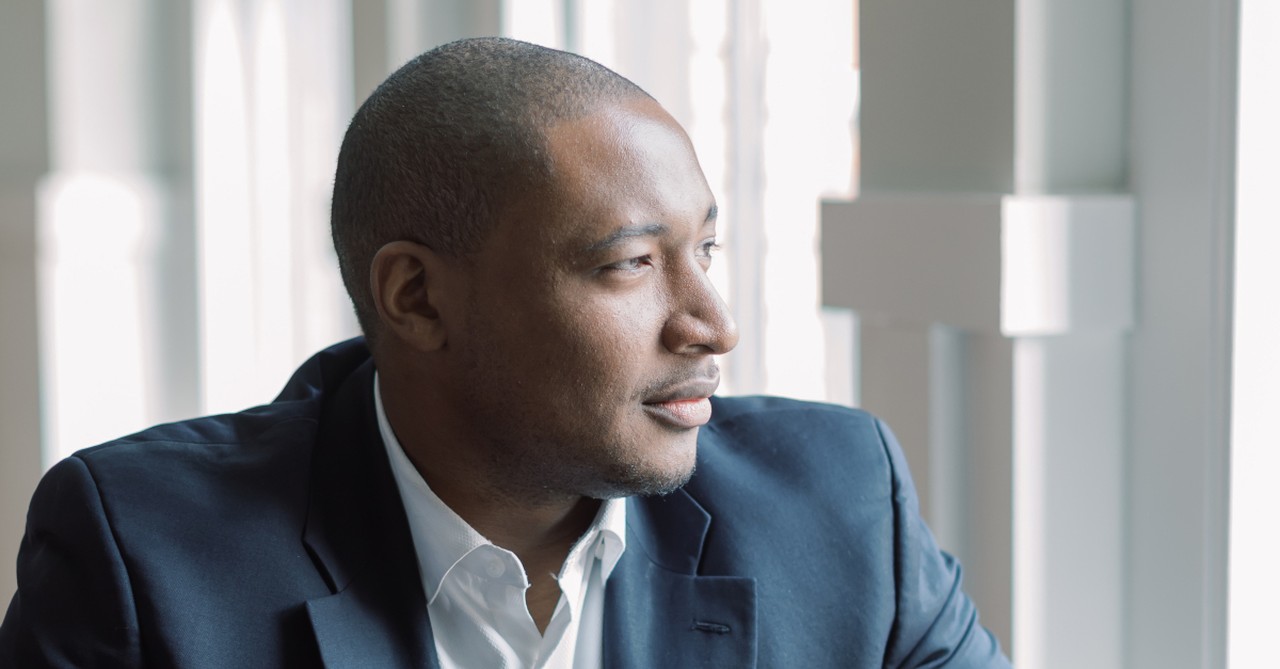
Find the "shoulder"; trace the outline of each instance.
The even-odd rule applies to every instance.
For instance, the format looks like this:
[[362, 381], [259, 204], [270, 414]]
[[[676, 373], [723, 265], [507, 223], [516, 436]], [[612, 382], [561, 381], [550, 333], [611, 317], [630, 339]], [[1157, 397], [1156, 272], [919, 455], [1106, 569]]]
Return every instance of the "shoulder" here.
[[[712, 519], [699, 569], [706, 573], [756, 576], [762, 629], [769, 630], [769, 641], [761, 640], [761, 657], [807, 653], [809, 646], [795, 647], [792, 640], [810, 638], [811, 631], [831, 620], [824, 657], [862, 658], [855, 665], [914, 666], [934, 661], [949, 665], [1008, 667], [992, 637], [978, 625], [975, 608], [960, 587], [960, 569], [954, 559], [939, 550], [919, 513], [918, 501], [902, 451], [889, 428], [872, 414], [852, 408], [767, 397], [715, 399], [712, 419], [699, 439], [698, 468], [685, 490]], [[856, 603], [857, 617], [846, 616], [850, 602]], [[851, 578], [817, 578], [813, 575], [855, 575]]]
[[858, 409], [839, 405], [768, 396], [750, 396], [746, 397], [713, 397], [713, 415], [708, 427], [712, 431], [725, 432], [744, 427], [786, 434], [824, 432], [844, 433], [850, 431], [869, 437], [880, 429], [880, 421], [868, 412]]
[[260, 504], [262, 496], [246, 494], [250, 489], [275, 490], [300, 487], [308, 470], [309, 452], [315, 440], [317, 422], [309, 406], [271, 404], [232, 414], [207, 417], [161, 425], [78, 452], [50, 471], [46, 478], [55, 479], [65, 471], [82, 470], [103, 499], [109, 520], [123, 526], [141, 522], [155, 526], [158, 520], [196, 512], [224, 514], [256, 497]]
[[885, 456], [886, 447], [894, 441], [886, 425], [873, 415], [860, 409], [837, 405], [765, 396], [713, 398], [713, 418], [706, 427], [706, 441], [714, 448], [728, 448], [734, 450], [763, 450], [771, 453], [805, 451], [817, 456], [846, 455], [862, 450], [874, 457]]
[[79, 452], [57, 464], [45, 475], [31, 504], [31, 518], [46, 518], [54, 532], [64, 522], [55, 517], [92, 516], [75, 522], [103, 527], [104, 544], [116, 546], [129, 572], [144, 580], [137, 585], [148, 592], [159, 591], [147, 579], [157, 574], [183, 574], [214, 554], [232, 562], [246, 561], [259, 548], [244, 538], [279, 535], [279, 528], [298, 527], [306, 506], [311, 456], [318, 426], [306, 407], [272, 404], [233, 414], [208, 417], [162, 425]]
[[298, 368], [274, 401], [238, 412], [203, 417], [157, 425], [136, 433], [79, 451], [72, 456], [83, 461], [92, 470], [140, 458], [159, 466], [172, 462], [214, 460], [232, 465], [240, 457], [260, 456], [276, 450], [288, 450], [290, 444], [309, 441], [313, 437], [327, 399], [340, 384], [364, 371], [371, 377], [371, 371], [367, 369], [368, 353], [361, 340], [357, 339], [337, 344], [314, 355]]
[[303, 542], [311, 495], [314, 455], [330, 421], [351, 425], [363, 407], [353, 407], [363, 387], [371, 404], [372, 372], [362, 347], [348, 344], [329, 349], [303, 364], [273, 403], [239, 412], [159, 425], [76, 453], [54, 466], [42, 479], [32, 499], [18, 565], [19, 596], [0, 628], [0, 657], [6, 652], [39, 654], [47, 646], [68, 654], [69, 662], [88, 665], [104, 658], [75, 655], [108, 648], [119, 666], [138, 666], [146, 658], [170, 665], [174, 657], [198, 658], [251, 648], [257, 665], [279, 665], [309, 634], [297, 602], [332, 593]]
[[274, 402], [242, 411], [158, 425], [75, 453], [67, 462], [53, 468], [45, 477], [56, 483], [63, 476], [86, 476], [107, 504], [106, 511], [112, 522], [132, 523], [140, 518], [183, 511], [227, 513], [272, 498], [300, 496], [309, 476], [311, 453], [317, 438], [322, 415], [346, 410], [330, 401], [336, 388], [349, 379], [371, 378], [367, 354], [361, 342], [346, 342], [316, 354], [298, 369]]
[[761, 486], [795, 486], [812, 494], [848, 495], [852, 490], [859, 496], [887, 499], [892, 491], [900, 462], [897, 445], [887, 427], [873, 415], [859, 409], [828, 404], [761, 396], [737, 398], [713, 398], [713, 417], [699, 440], [699, 478], [712, 488], [754, 478]]
[[178, 465], [185, 462], [193, 465], [230, 464], [242, 457], [267, 454], [287, 447], [289, 442], [308, 441], [317, 423], [314, 407], [302, 402], [288, 402], [264, 405], [236, 413], [203, 417], [160, 425], [79, 451], [71, 456], [84, 462], [90, 471], [123, 466], [136, 472], [129, 462], [142, 459], [149, 465], [160, 467]]

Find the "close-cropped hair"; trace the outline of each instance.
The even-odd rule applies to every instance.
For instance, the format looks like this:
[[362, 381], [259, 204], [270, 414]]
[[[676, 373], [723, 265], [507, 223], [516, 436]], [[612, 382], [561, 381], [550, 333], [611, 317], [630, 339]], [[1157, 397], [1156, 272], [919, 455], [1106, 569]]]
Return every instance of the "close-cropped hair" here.
[[648, 95], [630, 81], [594, 61], [572, 54], [506, 38], [474, 38], [448, 43], [414, 58], [386, 79], [357, 110], [345, 135], [338, 158], [331, 210], [331, 230], [342, 276], [366, 338], [375, 339], [379, 321], [369, 284], [371, 259], [387, 243], [404, 240], [421, 243], [441, 254], [461, 258], [478, 251], [489, 230], [514, 200], [549, 185], [550, 169], [545, 147], [545, 130], [558, 123], [586, 116], [603, 104]]

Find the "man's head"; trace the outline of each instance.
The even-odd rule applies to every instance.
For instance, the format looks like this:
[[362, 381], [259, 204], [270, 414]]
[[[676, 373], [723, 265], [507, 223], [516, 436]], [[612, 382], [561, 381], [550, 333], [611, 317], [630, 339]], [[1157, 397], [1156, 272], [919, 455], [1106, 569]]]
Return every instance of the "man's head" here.
[[362, 330], [371, 341], [378, 337], [379, 324], [369, 288], [369, 266], [377, 250], [390, 241], [415, 240], [446, 256], [464, 256], [476, 251], [495, 222], [519, 199], [547, 185], [548, 169], [543, 131], [558, 122], [583, 116], [603, 105], [649, 95], [633, 83], [593, 61], [575, 55], [510, 39], [476, 38], [446, 44], [411, 60], [382, 83], [357, 111], [342, 143], [335, 180], [331, 214], [332, 233], [345, 285], [352, 298]]
[[[693, 471], [697, 428], [709, 418], [708, 397], [719, 379], [713, 357], [736, 344], [736, 328], [706, 275], [715, 241], [716, 206], [686, 134], [660, 105], [606, 68], [570, 55], [503, 40], [482, 40], [443, 47], [420, 58], [390, 79], [358, 113], [344, 145], [343, 156], [361, 153], [349, 146], [367, 136], [408, 138], [389, 149], [400, 185], [391, 189], [365, 175], [343, 174], [355, 164], [340, 162], [337, 189], [376, 191], [335, 196], [335, 240], [340, 249], [366, 226], [387, 225], [345, 202], [366, 197], [377, 212], [398, 212], [392, 233], [381, 233], [359, 253], [345, 251], [344, 276], [359, 308], [364, 290], [366, 328], [379, 334], [375, 355], [389, 409], [410, 417], [395, 426], [401, 440], [449, 450], [446, 457], [416, 462], [431, 484], [430, 469], [466, 461], [450, 471], [480, 478], [480, 485], [523, 497], [582, 495], [596, 497], [662, 492], [682, 484]], [[419, 69], [433, 72], [431, 84], [418, 92], [427, 99], [441, 90], [451, 100], [447, 114], [436, 100], [404, 100], [391, 89], [418, 81]], [[458, 164], [444, 164], [437, 145], [417, 139], [423, 134], [441, 138]], [[428, 117], [406, 107], [415, 103], [434, 109]], [[369, 127], [374, 122], [399, 124], [391, 129]]]

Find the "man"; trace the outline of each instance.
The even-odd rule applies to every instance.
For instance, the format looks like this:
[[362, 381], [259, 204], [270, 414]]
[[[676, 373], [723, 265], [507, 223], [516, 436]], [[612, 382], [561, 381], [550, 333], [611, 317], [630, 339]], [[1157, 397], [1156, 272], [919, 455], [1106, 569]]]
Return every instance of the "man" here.
[[19, 562], [19, 590], [0, 629], [0, 666], [351, 667], [1007, 667], [960, 586], [959, 567], [936, 547], [921, 520], [901, 452], [884, 426], [862, 412], [774, 399], [710, 399], [719, 378], [714, 358], [736, 345], [736, 327], [705, 274], [715, 249], [716, 206], [684, 131], [655, 101], [625, 79], [586, 59], [510, 40], [480, 39], [453, 43], [423, 55], [392, 75], [357, 112], [343, 143], [334, 190], [332, 227], [343, 275], [366, 337], [325, 350], [299, 369], [276, 402], [241, 413], [162, 426], [79, 453], [51, 469], [34, 496]]

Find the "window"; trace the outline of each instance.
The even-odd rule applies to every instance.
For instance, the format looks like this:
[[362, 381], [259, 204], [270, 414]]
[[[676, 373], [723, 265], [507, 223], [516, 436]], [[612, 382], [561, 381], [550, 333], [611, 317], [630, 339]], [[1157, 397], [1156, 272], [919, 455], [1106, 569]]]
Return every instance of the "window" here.
[[1280, 507], [1280, 491], [1275, 482], [1280, 473], [1280, 439], [1275, 420], [1280, 402], [1280, 264], [1280, 207], [1275, 199], [1276, 164], [1280, 156], [1280, 77], [1280, 47], [1273, 37], [1280, 33], [1280, 6], [1268, 0], [1245, 0], [1241, 7], [1237, 167], [1234, 311], [1231, 436], [1231, 513], [1229, 559], [1228, 658], [1231, 669], [1244, 669], [1261, 666], [1274, 655], [1274, 605], [1280, 598], [1280, 572], [1273, 566], [1279, 542], [1275, 513]]

